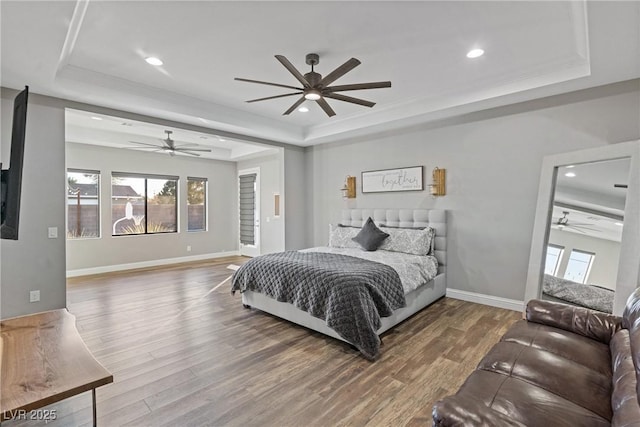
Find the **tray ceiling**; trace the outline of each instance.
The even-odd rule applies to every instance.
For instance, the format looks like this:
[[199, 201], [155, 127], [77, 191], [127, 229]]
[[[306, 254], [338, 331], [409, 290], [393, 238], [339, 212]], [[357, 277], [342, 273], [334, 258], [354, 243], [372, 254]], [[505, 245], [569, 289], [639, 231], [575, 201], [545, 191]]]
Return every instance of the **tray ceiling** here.
[[[515, 102], [640, 77], [640, 4], [636, 2], [336, 2], [325, 1], [262, 2], [174, 1], [148, 2], [86, 1], [30, 2], [4, 1], [0, 3], [2, 48], [1, 85], [16, 88], [29, 84], [33, 92], [184, 122], [219, 130], [306, 146], [405, 126]], [[351, 92], [347, 94], [378, 103], [371, 109], [330, 99], [337, 115], [329, 119], [315, 103], [307, 101], [310, 112], [281, 115], [296, 99], [286, 98], [249, 104], [244, 101], [288, 92], [277, 88], [233, 81], [239, 77], [296, 85], [296, 81], [273, 56], [283, 54], [303, 73], [309, 70], [303, 59], [311, 52], [321, 55], [316, 71], [324, 75], [353, 56], [363, 63], [334, 84], [390, 80], [392, 88]], [[467, 51], [478, 46], [485, 50], [485, 55], [475, 59], [466, 58]], [[161, 59], [165, 64], [156, 68], [143, 60], [150, 55]]]

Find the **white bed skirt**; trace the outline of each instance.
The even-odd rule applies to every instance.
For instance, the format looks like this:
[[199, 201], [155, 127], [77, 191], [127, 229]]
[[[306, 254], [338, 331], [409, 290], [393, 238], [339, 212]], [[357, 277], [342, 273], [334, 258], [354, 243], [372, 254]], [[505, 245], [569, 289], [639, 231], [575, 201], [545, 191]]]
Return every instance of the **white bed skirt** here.
[[[289, 303], [280, 302], [262, 294], [251, 291], [245, 291], [242, 295], [242, 303], [305, 327], [346, 342], [337, 332], [327, 326], [324, 320], [316, 318]], [[376, 334], [380, 335], [445, 295], [446, 291], [446, 285], [445, 274], [439, 274], [431, 281], [406, 295], [406, 307], [395, 310], [392, 316], [380, 318], [382, 325]]]

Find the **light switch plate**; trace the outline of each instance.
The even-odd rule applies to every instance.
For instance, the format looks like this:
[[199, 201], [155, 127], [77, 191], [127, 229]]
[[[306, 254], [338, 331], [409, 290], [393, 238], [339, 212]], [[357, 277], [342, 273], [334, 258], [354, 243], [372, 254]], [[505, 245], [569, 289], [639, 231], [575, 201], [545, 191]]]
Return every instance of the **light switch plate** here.
[[56, 227], [49, 227], [48, 230], [48, 238], [58, 238], [58, 228]]
[[39, 302], [40, 300], [40, 291], [38, 290], [33, 290], [35, 291], [30, 291], [29, 295], [30, 297], [30, 302]]

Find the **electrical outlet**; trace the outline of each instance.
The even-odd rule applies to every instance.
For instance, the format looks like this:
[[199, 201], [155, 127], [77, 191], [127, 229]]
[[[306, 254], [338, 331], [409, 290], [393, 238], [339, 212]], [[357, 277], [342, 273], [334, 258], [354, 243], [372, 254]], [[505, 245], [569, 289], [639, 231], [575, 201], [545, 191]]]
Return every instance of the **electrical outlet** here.
[[58, 228], [56, 227], [49, 227], [48, 230], [48, 238], [49, 238], [53, 239], [58, 238]]
[[187, 252], [191, 252], [191, 246], [189, 245], [188, 244], [186, 248]]
[[35, 291], [30, 291], [29, 295], [31, 303], [40, 301], [40, 290], [33, 290]]

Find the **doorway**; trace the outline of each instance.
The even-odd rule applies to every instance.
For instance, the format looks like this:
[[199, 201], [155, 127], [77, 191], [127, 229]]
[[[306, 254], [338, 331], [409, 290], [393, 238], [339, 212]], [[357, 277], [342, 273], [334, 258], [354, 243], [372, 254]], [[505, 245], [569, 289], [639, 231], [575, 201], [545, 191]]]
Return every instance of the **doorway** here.
[[238, 172], [239, 215], [239, 240], [240, 254], [245, 256], [254, 257], [260, 255], [260, 168], [243, 169]]

